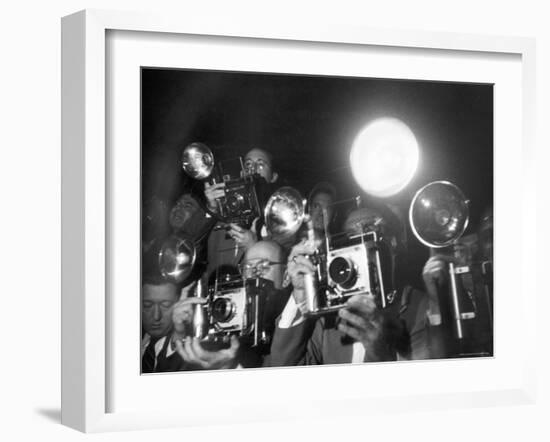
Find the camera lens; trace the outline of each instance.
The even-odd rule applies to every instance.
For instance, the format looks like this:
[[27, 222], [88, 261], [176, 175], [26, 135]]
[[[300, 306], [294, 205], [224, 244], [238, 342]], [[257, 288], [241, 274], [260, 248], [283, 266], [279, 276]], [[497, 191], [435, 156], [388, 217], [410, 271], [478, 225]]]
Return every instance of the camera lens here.
[[223, 323], [229, 321], [234, 315], [235, 309], [235, 305], [230, 299], [226, 298], [218, 298], [213, 301], [212, 308], [212, 316], [215, 321]]
[[336, 257], [330, 262], [328, 270], [330, 278], [338, 285], [343, 288], [346, 289], [352, 288], [356, 280], [357, 275], [355, 270], [351, 261], [343, 257]]
[[226, 196], [226, 205], [228, 210], [232, 215], [239, 214], [243, 206], [244, 202], [244, 198], [242, 194], [235, 192], [230, 195]]

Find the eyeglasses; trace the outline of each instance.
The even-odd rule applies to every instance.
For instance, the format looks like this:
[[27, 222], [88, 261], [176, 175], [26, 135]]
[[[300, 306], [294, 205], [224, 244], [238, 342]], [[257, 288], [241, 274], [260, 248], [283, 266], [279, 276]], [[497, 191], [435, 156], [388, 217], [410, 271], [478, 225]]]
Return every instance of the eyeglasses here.
[[265, 275], [270, 270], [271, 266], [275, 265], [279, 265], [286, 264], [283, 262], [276, 262], [264, 259], [258, 261], [252, 262], [248, 262], [244, 263], [239, 266], [243, 278], [248, 279], [261, 277]]

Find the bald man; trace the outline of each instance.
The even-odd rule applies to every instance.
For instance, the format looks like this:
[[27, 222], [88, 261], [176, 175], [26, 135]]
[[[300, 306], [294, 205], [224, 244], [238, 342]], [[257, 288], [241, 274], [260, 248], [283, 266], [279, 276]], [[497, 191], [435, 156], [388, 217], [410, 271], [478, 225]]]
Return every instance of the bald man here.
[[286, 257], [282, 248], [277, 242], [270, 240], [263, 240], [256, 243], [246, 251], [241, 268], [243, 278], [248, 279], [260, 278], [264, 280], [263, 289], [261, 296], [264, 301], [261, 305], [260, 321], [261, 327], [268, 339], [267, 343], [258, 348], [243, 348], [239, 356], [241, 365], [247, 367], [255, 367], [262, 366], [265, 355], [270, 352], [271, 339], [274, 333], [276, 320], [283, 310], [290, 296], [290, 290], [283, 288], [284, 273], [286, 266]]
[[[261, 329], [265, 331], [268, 337], [272, 336], [275, 325], [275, 318], [281, 313], [290, 295], [289, 291], [282, 289], [283, 275], [286, 261], [281, 248], [275, 241], [259, 241], [246, 251], [241, 268], [244, 279], [263, 278], [261, 298], [260, 319]], [[240, 344], [234, 336], [229, 348], [216, 351], [209, 351], [203, 348], [199, 340], [195, 338], [186, 340], [183, 334], [175, 344], [175, 349], [190, 369], [222, 369], [238, 367], [257, 367], [262, 366], [264, 354], [269, 351], [269, 342], [259, 348], [251, 348], [246, 339], [241, 339]], [[174, 306], [173, 320], [175, 329], [185, 329], [184, 323], [192, 318], [193, 305], [198, 303], [200, 298], [186, 298]], [[205, 302], [202, 298], [199, 302]]]
[[243, 278], [251, 278], [260, 277], [272, 281], [275, 289], [280, 290], [282, 287], [284, 270], [286, 262], [282, 247], [274, 241], [268, 240], [264, 240], [256, 243], [245, 252], [243, 266]]

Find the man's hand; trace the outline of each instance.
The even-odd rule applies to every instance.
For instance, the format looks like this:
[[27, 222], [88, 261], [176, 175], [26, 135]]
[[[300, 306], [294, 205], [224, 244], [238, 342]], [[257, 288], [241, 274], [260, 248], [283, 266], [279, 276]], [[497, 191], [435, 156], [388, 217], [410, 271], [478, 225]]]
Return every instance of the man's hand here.
[[430, 257], [424, 266], [422, 275], [424, 281], [426, 285], [431, 284], [436, 284], [440, 285], [447, 281], [448, 275], [448, 266], [449, 262], [454, 262], [454, 258], [441, 255], [435, 255]]
[[192, 297], [183, 299], [174, 305], [172, 315], [172, 319], [174, 327], [174, 331], [177, 337], [182, 338], [186, 336], [186, 331], [192, 322], [193, 318], [194, 306], [198, 304], [203, 304], [207, 302], [207, 300], [203, 298]]
[[309, 256], [315, 255], [316, 249], [316, 245], [313, 241], [307, 240], [303, 240], [292, 248], [288, 258], [287, 267], [288, 275], [295, 289], [303, 290], [304, 286], [304, 281], [303, 274], [314, 273], [316, 269]]
[[218, 204], [217, 199], [225, 197], [225, 183], [223, 182], [221, 183], [213, 184], [205, 183], [205, 196], [207, 200], [207, 205], [209, 210], [214, 213], [219, 213], [219, 208]]
[[304, 287], [304, 274], [314, 274], [316, 270], [315, 266], [309, 257], [314, 254], [316, 250], [316, 246], [313, 241], [307, 240], [303, 240], [292, 248], [288, 258], [287, 269], [287, 274], [293, 286], [293, 290], [292, 294], [297, 305], [300, 311], [303, 313], [305, 312], [306, 303]]
[[188, 338], [183, 341], [176, 339], [176, 349], [178, 353], [184, 361], [193, 366], [208, 370], [233, 368], [236, 364], [236, 358], [239, 347], [238, 339], [232, 335], [229, 348], [216, 351], [208, 351], [202, 348], [199, 338]]
[[428, 317], [430, 324], [435, 326], [441, 324], [441, 313], [439, 303], [438, 288], [446, 282], [447, 282], [449, 277], [448, 272], [449, 263], [455, 260], [451, 257], [440, 255], [435, 255], [430, 257], [424, 266], [422, 275], [428, 296]]
[[384, 360], [387, 355], [383, 331], [384, 319], [382, 314], [376, 305], [373, 296], [369, 295], [356, 295], [348, 300], [345, 307], [339, 310], [338, 314], [341, 319], [338, 325], [339, 330], [357, 341], [362, 343], [366, 351], [368, 360]]
[[244, 228], [234, 223], [229, 224], [229, 228], [228, 232], [229, 236], [233, 238], [237, 244], [247, 250], [253, 245], [257, 242], [257, 238], [256, 234], [252, 231]]

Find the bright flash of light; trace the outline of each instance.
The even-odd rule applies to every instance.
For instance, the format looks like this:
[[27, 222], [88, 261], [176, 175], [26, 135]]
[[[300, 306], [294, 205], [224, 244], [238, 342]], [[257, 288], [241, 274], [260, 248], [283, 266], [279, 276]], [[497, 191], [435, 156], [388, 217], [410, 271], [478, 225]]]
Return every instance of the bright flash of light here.
[[374, 196], [381, 197], [387, 197], [395, 194], [402, 190], [413, 177], [417, 167], [419, 158], [418, 143], [413, 133], [405, 123], [395, 118], [380, 118], [370, 123], [357, 135], [352, 146], [350, 155], [351, 169], [355, 180], [364, 191]]
[[182, 265], [187, 264], [190, 262], [189, 255], [188, 255], [184, 253], [178, 253], [176, 257], [176, 261], [178, 265]]

